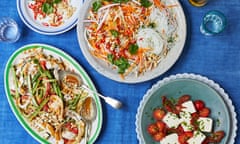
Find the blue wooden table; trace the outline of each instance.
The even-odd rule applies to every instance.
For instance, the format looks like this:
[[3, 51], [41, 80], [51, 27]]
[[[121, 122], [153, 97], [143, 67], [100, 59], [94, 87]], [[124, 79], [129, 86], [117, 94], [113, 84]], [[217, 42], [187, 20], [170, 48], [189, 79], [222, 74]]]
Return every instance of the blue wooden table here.
[[[187, 0], [180, 0], [187, 19], [187, 40], [182, 54], [179, 59], [172, 68], [162, 75], [152, 80], [137, 84], [124, 84], [113, 81], [101, 75], [91, 67], [82, 54], [77, 40], [76, 27], [63, 34], [53, 36], [41, 35], [31, 30], [23, 24], [18, 14], [16, 6], [16, 1], [12, 0], [1, 0], [0, 7], [0, 17], [5, 16], [9, 16], [15, 19], [20, 26], [22, 33], [20, 40], [15, 43], [11, 44], [0, 43], [0, 144], [37, 143], [22, 127], [15, 117], [8, 104], [4, 89], [4, 69], [8, 59], [14, 51], [25, 44], [36, 43], [43, 43], [55, 46], [63, 50], [77, 60], [87, 72], [93, 81], [98, 91], [103, 94], [117, 98], [125, 104], [121, 110], [116, 110], [107, 105], [102, 100], [103, 114], [103, 124], [101, 133], [96, 142], [102, 144], [133, 144], [138, 143], [135, 130], [135, 116], [140, 102], [143, 96], [149, 88], [158, 81], [169, 75], [188, 72], [202, 75], [217, 82], [229, 95], [235, 106], [239, 122], [240, 96], [240, 34], [240, 4], [239, 0], [210, 0], [206, 6], [199, 8], [191, 6]], [[224, 32], [219, 35], [210, 37], [202, 35], [199, 30], [200, 23], [205, 13], [210, 10], [219, 10], [225, 14], [227, 18], [227, 26]], [[236, 144], [240, 143], [240, 139], [236, 138]], [[238, 138], [240, 133], [238, 130]]]

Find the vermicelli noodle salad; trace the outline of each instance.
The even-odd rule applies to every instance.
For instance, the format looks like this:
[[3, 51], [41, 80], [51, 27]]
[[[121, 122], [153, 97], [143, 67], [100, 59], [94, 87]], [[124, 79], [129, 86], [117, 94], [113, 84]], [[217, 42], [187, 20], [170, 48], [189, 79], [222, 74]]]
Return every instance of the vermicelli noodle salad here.
[[117, 70], [122, 78], [132, 73], [136, 73], [137, 76], [142, 75], [146, 72], [156, 68], [161, 61], [166, 57], [169, 51], [173, 48], [179, 37], [177, 31], [178, 27], [178, 23], [174, 9], [180, 5], [176, 4], [169, 4], [167, 0], [98, 0], [94, 1], [89, 11], [89, 16], [83, 21], [86, 23], [85, 30], [85, 38], [90, 48], [92, 55], [104, 61]]
[[[43, 139], [47, 139], [48, 142], [53, 143], [65, 144], [80, 143], [83, 139], [85, 131], [85, 127], [86, 123], [82, 118], [80, 112], [85, 99], [86, 98], [92, 96], [86, 90], [79, 88], [70, 86], [65, 83], [61, 80], [59, 75], [59, 71], [73, 71], [73, 70], [68, 63], [63, 61], [60, 57], [55, 57], [49, 54], [48, 55], [44, 53], [44, 49], [40, 47], [36, 47], [31, 49], [25, 50], [19, 60], [14, 63], [11, 68], [13, 75], [13, 84], [11, 87], [11, 95], [13, 98], [16, 106], [30, 127], [40, 135]], [[70, 80], [69, 77], [65, 77], [69, 79], [63, 79], [69, 81], [73, 84], [78, 81]]]

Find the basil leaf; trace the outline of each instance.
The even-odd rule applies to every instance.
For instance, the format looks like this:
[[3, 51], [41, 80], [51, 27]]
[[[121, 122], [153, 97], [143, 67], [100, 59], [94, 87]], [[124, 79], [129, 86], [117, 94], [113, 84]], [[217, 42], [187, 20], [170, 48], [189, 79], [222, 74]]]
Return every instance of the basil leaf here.
[[42, 11], [47, 14], [49, 14], [53, 12], [53, 6], [52, 5], [48, 3], [44, 3], [42, 6]]
[[141, 6], [145, 7], [146, 8], [150, 7], [152, 4], [153, 3], [148, 0], [140, 0]]
[[137, 44], [132, 44], [130, 45], [128, 51], [129, 49], [130, 54], [136, 54], [138, 50], [138, 48], [139, 48]]
[[92, 5], [94, 13], [95, 12], [99, 11], [98, 10], [102, 5], [103, 4], [99, 1], [95, 1]]
[[119, 33], [118, 31], [114, 30], [110, 30], [111, 34], [115, 37], [118, 37]]

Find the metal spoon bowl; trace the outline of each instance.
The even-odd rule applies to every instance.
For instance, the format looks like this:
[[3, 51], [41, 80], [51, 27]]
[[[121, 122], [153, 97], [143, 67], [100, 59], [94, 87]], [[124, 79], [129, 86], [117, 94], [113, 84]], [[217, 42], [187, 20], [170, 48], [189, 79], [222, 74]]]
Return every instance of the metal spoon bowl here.
[[87, 97], [84, 101], [81, 109], [80, 114], [84, 120], [86, 124], [85, 130], [85, 134], [84, 138], [85, 140], [85, 144], [87, 144], [92, 127], [92, 121], [95, 120], [97, 113], [95, 100], [91, 97]]
[[117, 109], [121, 108], [122, 104], [120, 101], [110, 97], [104, 96], [94, 91], [89, 88], [88, 87], [88, 86], [84, 84], [81, 77], [77, 74], [73, 72], [65, 71], [59, 71], [58, 74], [58, 79], [62, 82], [69, 87], [78, 87], [83, 88], [94, 94], [98, 95], [100, 98], [105, 99], [103, 100], [114, 108]]

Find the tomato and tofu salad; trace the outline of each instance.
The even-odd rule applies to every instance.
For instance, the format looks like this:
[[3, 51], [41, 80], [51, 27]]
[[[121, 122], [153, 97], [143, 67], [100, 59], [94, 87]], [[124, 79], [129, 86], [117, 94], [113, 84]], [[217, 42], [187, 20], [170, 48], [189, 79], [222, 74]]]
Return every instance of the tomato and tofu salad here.
[[34, 20], [38, 21], [40, 22], [42, 26], [51, 27], [57, 27], [65, 23], [65, 21], [71, 18], [76, 10], [76, 9], [75, 5], [74, 7], [71, 0], [28, 0], [28, 7], [33, 13]]
[[224, 131], [213, 131], [213, 120], [210, 116], [211, 110], [205, 105], [204, 101], [200, 100], [191, 100], [191, 95], [183, 95], [176, 100], [168, 99], [166, 96], [162, 96], [162, 107], [158, 107], [153, 110], [152, 115], [154, 122], [149, 124], [147, 127], [147, 131], [155, 141], [160, 142], [160, 144], [201, 144], [220, 143], [223, 138], [225, 134]]

